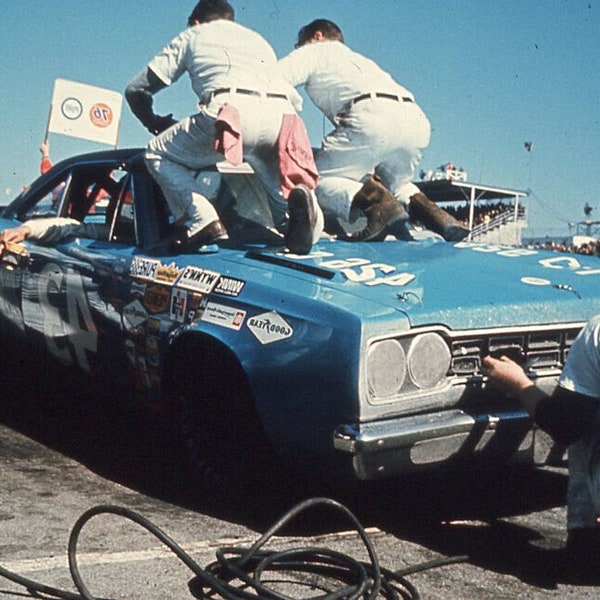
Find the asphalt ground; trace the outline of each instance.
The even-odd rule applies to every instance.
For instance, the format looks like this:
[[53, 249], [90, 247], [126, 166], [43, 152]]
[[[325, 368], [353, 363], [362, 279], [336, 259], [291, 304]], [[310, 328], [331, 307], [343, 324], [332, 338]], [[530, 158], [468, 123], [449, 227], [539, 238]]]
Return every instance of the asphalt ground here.
[[[566, 469], [562, 467], [530, 469], [518, 468], [446, 472], [374, 484], [352, 493], [329, 489], [319, 484], [307, 489], [283, 476], [279, 485], [257, 495], [228, 496], [226, 491], [201, 490], [181, 472], [160, 437], [160, 424], [122, 402], [85, 394], [65, 399], [65, 380], [41, 392], [35, 379], [3, 373], [0, 412], [0, 567], [53, 588], [76, 592], [67, 561], [67, 544], [76, 521], [90, 508], [109, 505], [136, 512], [166, 533], [202, 568], [215, 561], [218, 548], [248, 547], [300, 502], [319, 497], [334, 498], [355, 516], [376, 552], [379, 565], [391, 571], [412, 571], [405, 577], [423, 599], [599, 598], [600, 581], [569, 580], [561, 567], [565, 517]], [[77, 561], [85, 584], [94, 595], [105, 598], [151, 599], [194, 598], [194, 574], [159, 539], [128, 518], [112, 514], [98, 514], [83, 526], [77, 546]], [[265, 549], [278, 550], [318, 546], [335, 550], [360, 561], [369, 562], [365, 545], [349, 516], [334, 507], [318, 504], [289, 521], [266, 542]], [[292, 598], [315, 597], [319, 583], [314, 576], [292, 574], [281, 585]], [[0, 599], [39, 598], [25, 587], [0, 576]], [[420, 570], [434, 561], [432, 568]]]

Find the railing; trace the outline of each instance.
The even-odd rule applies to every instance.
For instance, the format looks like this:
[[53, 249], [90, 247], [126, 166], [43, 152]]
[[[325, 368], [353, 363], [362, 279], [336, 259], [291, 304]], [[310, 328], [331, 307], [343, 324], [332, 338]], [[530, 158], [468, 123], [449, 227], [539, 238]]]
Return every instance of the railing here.
[[518, 213], [515, 219], [515, 212], [513, 208], [498, 215], [489, 221], [487, 222], [481, 223], [473, 227], [471, 231], [471, 238], [473, 238], [484, 234], [489, 231], [493, 230], [507, 223], [516, 221], [525, 217], [525, 212], [524, 208], [519, 208]]
[[426, 180], [446, 180], [467, 181], [467, 174], [464, 170], [460, 169], [451, 169], [447, 168], [444, 170], [439, 170], [432, 172], [426, 172]]

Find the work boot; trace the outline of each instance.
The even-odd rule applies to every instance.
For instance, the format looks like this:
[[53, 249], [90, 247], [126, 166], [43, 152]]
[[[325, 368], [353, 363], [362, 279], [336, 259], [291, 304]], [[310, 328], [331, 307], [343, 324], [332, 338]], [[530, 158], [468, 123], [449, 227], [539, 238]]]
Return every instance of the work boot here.
[[177, 241], [181, 252], [193, 252], [201, 247], [227, 240], [229, 237], [226, 229], [223, 223], [218, 218], [204, 227], [192, 233], [188, 229], [183, 229], [183, 233]]
[[300, 255], [305, 255], [309, 253], [313, 243], [313, 238], [317, 221], [317, 216], [316, 199], [313, 192], [303, 185], [298, 185], [291, 191], [287, 200], [288, 204], [288, 213], [289, 217], [287, 231], [285, 235], [286, 248], [292, 253]]
[[468, 228], [462, 225], [450, 214], [427, 197], [424, 193], [418, 192], [410, 197], [409, 208], [409, 213], [411, 221], [418, 221], [423, 224], [426, 228], [442, 236], [447, 241], [457, 242], [467, 237], [470, 231]]
[[376, 176], [371, 175], [354, 197], [351, 208], [358, 208], [364, 213], [367, 219], [367, 225], [361, 231], [349, 234], [344, 238], [348, 241], [382, 241], [388, 233], [388, 228], [398, 221], [409, 219], [403, 206], [380, 181]]

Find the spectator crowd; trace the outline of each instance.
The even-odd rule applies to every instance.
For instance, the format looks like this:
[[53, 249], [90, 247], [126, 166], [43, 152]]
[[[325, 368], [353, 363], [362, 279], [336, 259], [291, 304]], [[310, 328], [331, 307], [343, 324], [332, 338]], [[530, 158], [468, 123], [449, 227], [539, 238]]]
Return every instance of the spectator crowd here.
[[576, 244], [565, 240], [561, 242], [549, 239], [543, 242], [536, 242], [527, 244], [527, 248], [542, 249], [560, 252], [574, 253], [600, 257], [600, 240], [587, 241], [580, 244]]
[[[474, 219], [473, 226], [489, 222], [503, 213], [514, 211], [514, 202], [499, 202], [490, 202], [478, 204], [474, 212]], [[467, 201], [465, 204], [457, 205], [444, 206], [445, 210], [460, 222], [468, 226], [470, 206]]]
[[[575, 243], [566, 239], [559, 241], [548, 237], [545, 241], [533, 241], [522, 244], [526, 247], [536, 249], [553, 250], [551, 251], [582, 254], [593, 256], [600, 256], [600, 240], [588, 240], [581, 243]], [[506, 213], [511, 213], [515, 210], [514, 202], [505, 202], [499, 201], [495, 202], [479, 203], [475, 208], [473, 226], [490, 222], [499, 216]], [[444, 207], [446, 211], [452, 215], [458, 221], [466, 225], [469, 223], [469, 213], [470, 207], [468, 202], [464, 204], [449, 205]]]

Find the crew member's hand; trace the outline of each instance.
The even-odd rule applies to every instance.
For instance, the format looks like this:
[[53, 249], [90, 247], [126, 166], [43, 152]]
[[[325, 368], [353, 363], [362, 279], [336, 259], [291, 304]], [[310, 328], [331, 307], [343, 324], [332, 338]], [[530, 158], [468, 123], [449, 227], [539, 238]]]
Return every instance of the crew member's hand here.
[[532, 385], [531, 381], [527, 376], [521, 366], [506, 356], [495, 358], [491, 356], [487, 356], [483, 358], [481, 369], [482, 374], [488, 377], [491, 382], [497, 385], [506, 391], [516, 394], [520, 391]]
[[19, 243], [23, 241], [28, 235], [30, 231], [28, 227], [23, 225], [17, 227], [4, 230], [0, 233], [0, 257], [5, 249], [7, 244], [14, 243]]

